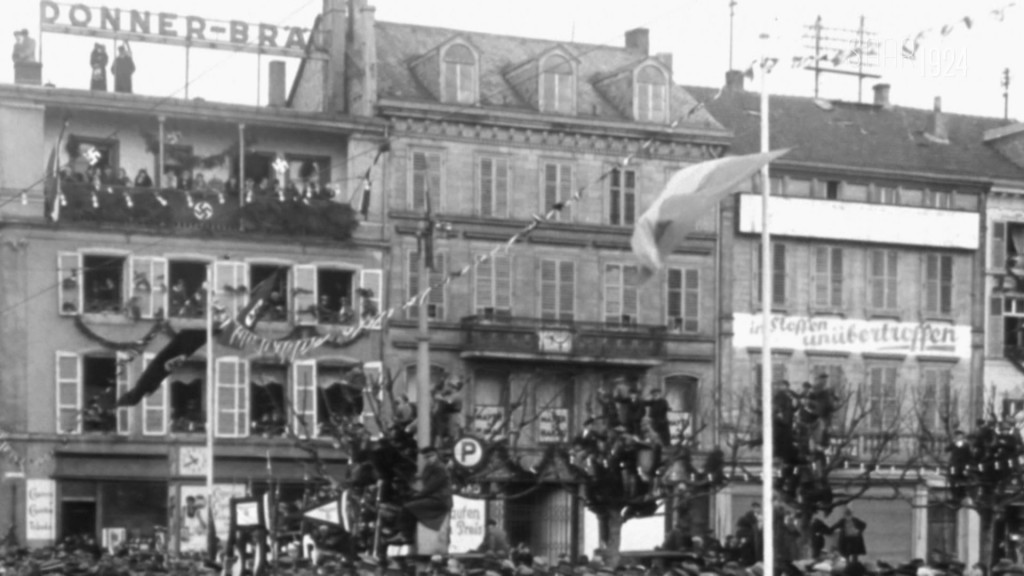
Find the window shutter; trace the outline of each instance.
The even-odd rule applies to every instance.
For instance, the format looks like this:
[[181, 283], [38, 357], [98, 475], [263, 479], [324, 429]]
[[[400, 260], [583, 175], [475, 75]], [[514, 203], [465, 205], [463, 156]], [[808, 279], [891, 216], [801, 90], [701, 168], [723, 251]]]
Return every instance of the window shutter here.
[[814, 305], [824, 307], [829, 305], [828, 299], [829, 291], [827, 279], [828, 275], [828, 248], [823, 246], [812, 247], [812, 296]]
[[557, 261], [543, 260], [540, 264], [541, 268], [540, 273], [541, 317], [548, 319], [558, 319], [558, 304]]
[[[623, 317], [622, 319], [623, 323], [636, 323], [638, 318], [639, 312], [638, 292], [639, 274], [638, 270], [636, 266], [623, 266]], [[628, 320], [625, 316], [629, 316]]]
[[83, 312], [82, 304], [83, 300], [83, 287], [84, 283], [81, 254], [74, 252], [58, 252], [58, 309], [60, 315], [77, 315]]
[[421, 152], [412, 152], [412, 210], [423, 210], [425, 207], [425, 193], [429, 184], [429, 171], [427, 158], [425, 153]]
[[624, 224], [631, 225], [635, 223], [635, 202], [636, 180], [636, 173], [632, 170], [626, 170], [624, 175], [625, 177], [625, 183], [623, 193], [623, 214]]
[[502, 158], [495, 161], [494, 194], [494, 215], [504, 217], [508, 217], [508, 204], [510, 173], [509, 162], [507, 158]]
[[495, 177], [494, 162], [491, 158], [482, 158], [479, 163], [480, 181], [480, 195], [481, 215], [486, 216], [494, 216]]
[[248, 376], [247, 363], [235, 357], [216, 358], [215, 368], [216, 396], [217, 410], [216, 435], [220, 437], [242, 437], [248, 435]]
[[700, 305], [699, 304], [700, 294], [699, 269], [687, 269], [685, 272], [685, 279], [684, 320], [683, 330], [686, 332], [697, 332], [699, 328]]
[[925, 310], [931, 312], [936, 312], [939, 310], [938, 301], [939, 286], [938, 261], [938, 256], [931, 254], [923, 255], [924, 261], [925, 291], [924, 297], [925, 301]]
[[987, 325], [987, 348], [989, 357], [1000, 358], [1004, 357], [1005, 336], [1004, 334], [1005, 328], [1004, 324], [1003, 311], [1004, 302], [1002, 296], [992, 296], [989, 301], [990, 310]]
[[609, 179], [610, 191], [610, 199], [609, 221], [611, 225], [620, 225], [622, 222], [621, 205], [622, 187], [622, 170], [618, 168], [612, 168]]
[[617, 322], [621, 320], [623, 307], [622, 272], [622, 265], [610, 264], [605, 266], [605, 322]]
[[786, 246], [782, 244], [774, 244], [773, 265], [772, 303], [780, 305], [786, 303]]
[[[131, 356], [125, 352], [116, 352], [116, 384], [117, 398], [119, 398], [129, 390], [131, 386], [130, 372]], [[135, 407], [118, 407], [116, 412], [117, 428], [118, 435], [129, 435], [132, 431], [132, 418]]]
[[668, 287], [667, 288], [667, 307], [666, 314], [669, 320], [669, 326], [675, 328], [678, 321], [680, 321], [683, 315], [683, 271], [678, 269], [669, 269], [667, 276]]
[[293, 269], [292, 277], [293, 283], [292, 291], [294, 296], [294, 311], [296, 324], [309, 325], [316, 324], [318, 319], [317, 309], [318, 299], [318, 268], [313, 265], [295, 265]]
[[992, 229], [991, 249], [992, 253], [990, 267], [997, 268], [1001, 268], [1005, 267], [1007, 259], [1006, 246], [1006, 223], [1002, 222], [992, 222]]
[[493, 258], [489, 258], [485, 261], [478, 261], [476, 268], [476, 310], [477, 314], [483, 314], [487, 308], [494, 309], [493, 278], [492, 271], [494, 266], [494, 262]]
[[[360, 288], [370, 291], [375, 302], [378, 313], [382, 311], [384, 303], [383, 293], [384, 289], [383, 284], [383, 273], [382, 269], [364, 269], [359, 271], [359, 284]], [[382, 322], [370, 326], [370, 329], [381, 329]], [[361, 315], [364, 305], [360, 300], [358, 309]]]
[[130, 289], [128, 293], [136, 305], [142, 318], [153, 318], [154, 281], [152, 274], [152, 257], [131, 257], [129, 263]]
[[940, 293], [939, 297], [940, 311], [945, 314], [952, 314], [953, 286], [953, 266], [954, 262], [952, 256], [948, 255], [941, 256], [940, 279]]
[[243, 263], [228, 261], [215, 261], [214, 266], [214, 276], [212, 290], [207, 301], [211, 301], [215, 296], [223, 305], [227, 313], [232, 317], [236, 317], [238, 312], [244, 305], [240, 303], [241, 299], [240, 290], [247, 283], [246, 279], [239, 283], [238, 272], [238, 265]]
[[146, 311], [143, 312], [144, 317], [153, 318], [167, 318], [169, 309], [169, 266], [168, 259], [163, 257], [153, 257], [151, 261], [151, 283], [152, 293], [150, 301], [151, 307], [146, 317]]
[[56, 370], [56, 418], [58, 434], [80, 434], [82, 422], [80, 416], [82, 408], [81, 376], [82, 372], [81, 359], [77, 353], [57, 351], [55, 364]]
[[293, 362], [292, 367], [292, 402], [295, 415], [293, 425], [294, 433], [301, 437], [317, 437], [319, 433], [318, 413], [317, 404], [318, 399], [317, 374], [317, 365], [315, 360], [306, 359]]
[[559, 311], [560, 319], [570, 321], [574, 320], [575, 274], [575, 264], [571, 261], [564, 261], [559, 263]]
[[894, 310], [898, 308], [898, 254], [894, 251], [886, 251], [888, 275], [886, 286], [887, 295], [886, 302], [887, 308]]
[[832, 267], [831, 274], [831, 305], [838, 307], [843, 306], [843, 250], [840, 248], [831, 248], [831, 255], [832, 259], [831, 263]]
[[494, 288], [493, 305], [495, 309], [511, 313], [511, 257], [507, 254], [501, 254], [493, 257], [494, 269]]
[[[167, 433], [170, 387], [169, 382], [165, 379], [158, 390], [143, 399], [143, 435], [161, 436]], [[142, 370], [145, 370], [149, 363], [155, 358], [155, 353], [143, 353], [142, 362]]]
[[544, 171], [543, 194], [541, 210], [546, 212], [552, 208], [559, 199], [559, 183], [558, 179], [559, 167], [557, 164], [549, 163], [544, 165]]

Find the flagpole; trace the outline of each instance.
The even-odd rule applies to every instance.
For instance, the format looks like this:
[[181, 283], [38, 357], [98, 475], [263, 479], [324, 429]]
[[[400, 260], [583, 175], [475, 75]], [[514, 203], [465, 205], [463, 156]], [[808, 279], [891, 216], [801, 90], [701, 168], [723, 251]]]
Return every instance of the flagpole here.
[[[207, 395], [206, 436], [207, 468], [206, 477], [208, 520], [212, 525], [213, 519], [214, 454], [214, 425], [216, 412], [214, 407], [215, 401], [213, 322], [214, 283], [213, 276], [213, 269], [214, 263], [210, 262], [207, 267], [206, 274], [206, 368]], [[207, 552], [211, 560], [215, 557], [209, 548]], [[208, 536], [214, 528], [211, 524], [207, 528]]]
[[[762, 551], [764, 574], [774, 574], [774, 545], [773, 458], [772, 359], [769, 333], [772, 299], [773, 268], [771, 257], [769, 225], [769, 200], [771, 188], [769, 173], [769, 163], [765, 163], [761, 170], [762, 216], [762, 237], [761, 241], [762, 257], [761, 281], [762, 285], [762, 363], [761, 367], [762, 421], [762, 503], [763, 525]], [[770, 147], [769, 132], [769, 111], [767, 49], [768, 34], [764, 32], [761, 36], [762, 44], [761, 75], [760, 127], [761, 153], [767, 153]]]

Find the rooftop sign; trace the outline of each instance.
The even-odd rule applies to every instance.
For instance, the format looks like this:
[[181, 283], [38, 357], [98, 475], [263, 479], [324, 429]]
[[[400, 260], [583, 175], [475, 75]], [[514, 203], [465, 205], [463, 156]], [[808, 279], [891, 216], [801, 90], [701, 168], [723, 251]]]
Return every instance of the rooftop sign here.
[[49, 32], [211, 49], [238, 51], [279, 56], [325, 58], [319, 33], [306, 28], [247, 22], [236, 20], [225, 21], [208, 19], [199, 16], [131, 9], [91, 6], [79, 3], [71, 4], [40, 0], [40, 27], [42, 32]]

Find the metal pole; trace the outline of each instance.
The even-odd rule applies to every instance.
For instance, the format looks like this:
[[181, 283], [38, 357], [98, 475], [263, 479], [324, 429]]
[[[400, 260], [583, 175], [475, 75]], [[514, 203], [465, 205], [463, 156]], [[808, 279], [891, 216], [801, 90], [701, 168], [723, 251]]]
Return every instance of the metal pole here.
[[[762, 269], [761, 273], [762, 291], [762, 379], [761, 377], [763, 443], [762, 452], [762, 507], [764, 520], [762, 545], [764, 574], [774, 574], [774, 540], [773, 459], [772, 362], [771, 347], [769, 333], [771, 314], [773, 269], [771, 257], [769, 225], [769, 200], [771, 188], [769, 166], [767, 162], [762, 169]], [[762, 154], [770, 150], [769, 130], [769, 102], [767, 77], [768, 35], [762, 34], [761, 112], [760, 143]]]
[[184, 93], [184, 97], [186, 100], [189, 99], [190, 71], [190, 45], [187, 44], [185, 54], [185, 76]]
[[[430, 340], [427, 307], [428, 297], [420, 301], [417, 308], [418, 312], [417, 383], [417, 443], [420, 448], [431, 446], [431, 406], [430, 357]], [[432, 234], [431, 225], [428, 220], [420, 238], [418, 265], [418, 276], [417, 289], [420, 294], [429, 286], [429, 274], [426, 259], [428, 251], [427, 243], [432, 241]], [[424, 460], [422, 456], [418, 459], [420, 472], [423, 470]]]
[[820, 53], [821, 31], [821, 16], [819, 15], [816, 20], [815, 27], [815, 47], [814, 76], [814, 97], [819, 98], [820, 67]]
[[728, 70], [733, 70], [733, 60], [734, 38], [734, 25], [735, 7], [737, 4], [736, 0], [730, 0], [729, 9], [730, 7], [729, 41], [729, 65]]
[[[214, 263], [210, 262], [207, 266], [206, 275], [206, 329], [207, 333], [206, 354], [206, 393], [207, 398], [206, 435], [207, 469], [206, 473], [207, 503], [209, 518], [212, 522], [213, 516], [214, 474], [214, 450], [215, 418], [216, 414], [215, 405], [214, 357], [213, 306], [214, 284], [213, 271]], [[208, 531], [213, 530], [214, 526], [207, 526]]]
[[246, 193], [245, 186], [245, 124], [241, 122], [238, 126], [239, 154], [239, 160], [238, 164], [239, 168], [238, 181], [239, 203], [240, 207], [245, 205], [246, 201], [245, 197]]
[[261, 58], [262, 55], [259, 51], [257, 54], [257, 95], [256, 106], [260, 106], [260, 102], [261, 100], [260, 95], [262, 87], [261, 80], [261, 65], [262, 67]]
[[858, 78], [858, 103], [862, 103], [862, 90], [864, 77], [863, 72], [863, 53], [864, 49], [865, 19], [863, 15], [860, 17], [859, 40], [859, 49]]
[[157, 189], [162, 188], [162, 179], [165, 167], [165, 116], [158, 116], [158, 124], [159, 154], [157, 166], [157, 173], [154, 179]]

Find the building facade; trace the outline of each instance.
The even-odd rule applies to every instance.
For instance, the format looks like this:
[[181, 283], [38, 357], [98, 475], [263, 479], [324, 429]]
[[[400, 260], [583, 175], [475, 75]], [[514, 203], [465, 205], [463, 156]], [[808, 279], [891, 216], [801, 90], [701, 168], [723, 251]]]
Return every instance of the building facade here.
[[[314, 444], [331, 474], [342, 476], [346, 457], [325, 434], [325, 426], [360, 404], [351, 369], [382, 358], [381, 330], [370, 330], [354, 341], [345, 340], [365, 304], [360, 289], [382, 296], [387, 247], [382, 229], [380, 199], [361, 216], [347, 203], [352, 186], [361, 189], [363, 174], [380, 179], [377, 151], [384, 139], [384, 123], [364, 115], [287, 110], [280, 100], [263, 107], [19, 84], [0, 87], [0, 115], [5, 128], [0, 139], [0, 185], [5, 193], [0, 209], [0, 306], [3, 316], [0, 326], [0, 426], [17, 456], [2, 462], [5, 481], [0, 497], [5, 525], [13, 519], [18, 540], [36, 545], [71, 536], [104, 537], [113, 528], [129, 538], [148, 538], [163, 532], [176, 550], [205, 549], [205, 541], [194, 532], [197, 515], [205, 516], [207, 467], [212, 461], [218, 498], [265, 491], [273, 478], [290, 501], [301, 498], [305, 481], [316, 476], [310, 455], [296, 446], [300, 437]], [[267, 346], [238, 347], [217, 343], [176, 366], [159, 389], [133, 408], [114, 405], [175, 333], [205, 333], [207, 305], [212, 297], [232, 315], [244, 307], [250, 288], [272, 282], [271, 305], [258, 330]], [[274, 347], [274, 340], [294, 341], [329, 334], [332, 340], [307, 354], [295, 356]], [[208, 389], [214, 385], [215, 420], [207, 423]], [[205, 448], [209, 432], [217, 443], [212, 458]], [[333, 102], [332, 109], [349, 110], [346, 102]], [[322, 100], [345, 97], [330, 91]]]
[[[999, 120], [947, 114], [937, 102], [932, 112], [892, 106], [888, 100], [889, 85], [877, 85], [873, 104], [858, 104], [801, 97], [771, 96], [771, 147], [794, 149], [772, 165], [769, 215], [772, 238], [772, 381], [786, 381], [797, 394], [821, 373], [846, 403], [836, 422], [835, 448], [846, 452], [854, 466], [833, 472], [833, 485], [859, 491], [864, 475], [857, 462], [878, 465], [869, 489], [851, 506], [868, 523], [867, 548], [872, 557], [893, 560], [922, 557], [935, 548], [956, 551], [965, 559], [972, 549], [968, 513], [954, 514], [943, 506], [925, 506], [944, 499], [942, 478], [934, 471], [905, 475], [905, 465], [939, 461], [951, 430], [971, 425], [982, 404], [984, 303], [975, 296], [982, 290], [985, 261], [984, 222], [987, 196], [995, 180], [1020, 180], [1020, 170], [983, 141], [984, 131], [999, 124]], [[759, 177], [724, 207], [722, 270], [733, 281], [721, 283], [726, 303], [721, 334], [723, 377], [736, 397], [760, 391], [762, 358], [761, 247], [762, 210]], [[738, 135], [732, 149], [739, 154], [759, 149], [759, 95], [742, 89], [742, 76], [733, 72], [717, 100], [712, 90], [698, 91], [713, 115]], [[730, 532], [753, 499], [760, 497], [759, 486], [736, 484], [720, 494], [717, 520], [720, 531]], [[892, 499], [894, 485], [904, 496]]]

